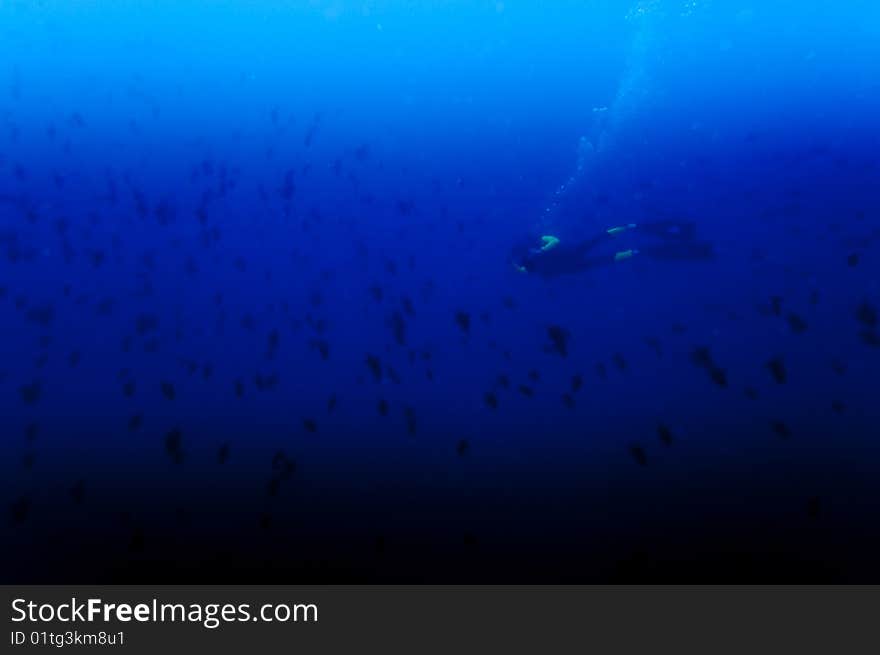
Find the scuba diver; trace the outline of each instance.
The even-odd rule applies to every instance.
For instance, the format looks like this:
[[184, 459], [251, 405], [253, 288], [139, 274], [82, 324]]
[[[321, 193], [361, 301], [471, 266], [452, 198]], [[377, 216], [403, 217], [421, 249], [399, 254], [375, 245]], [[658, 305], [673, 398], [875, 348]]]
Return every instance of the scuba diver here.
[[[713, 257], [713, 244], [696, 239], [696, 225], [691, 222], [665, 220], [646, 223], [632, 223], [610, 228], [593, 238], [570, 244], [564, 243], [553, 235], [544, 235], [536, 242], [517, 244], [513, 249], [511, 257], [514, 267], [521, 272], [550, 277], [578, 273], [638, 257], [644, 257], [657, 260], [707, 260]], [[611, 245], [607, 254], [596, 254], [606, 242]]]

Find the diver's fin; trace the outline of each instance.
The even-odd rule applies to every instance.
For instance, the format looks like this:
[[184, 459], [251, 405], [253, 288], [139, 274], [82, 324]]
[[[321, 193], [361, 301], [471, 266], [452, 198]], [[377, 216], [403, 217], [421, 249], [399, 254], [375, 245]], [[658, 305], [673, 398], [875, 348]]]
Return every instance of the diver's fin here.
[[637, 227], [636, 223], [630, 223], [625, 225], [613, 227], [606, 230], [609, 235], [613, 236], [626, 231]]
[[555, 247], [559, 244], [560, 240], [556, 237], [551, 235], [545, 235], [540, 238], [542, 243], [541, 250], [543, 252], [547, 251]]

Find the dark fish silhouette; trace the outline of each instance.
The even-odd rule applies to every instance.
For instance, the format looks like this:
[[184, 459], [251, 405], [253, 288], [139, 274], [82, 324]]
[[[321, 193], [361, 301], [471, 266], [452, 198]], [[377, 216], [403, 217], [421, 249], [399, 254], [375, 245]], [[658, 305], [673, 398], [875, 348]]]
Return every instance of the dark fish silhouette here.
[[801, 334], [807, 331], [808, 323], [803, 318], [792, 312], [790, 312], [786, 318], [790, 328], [796, 334]]
[[80, 504], [84, 501], [85, 495], [85, 482], [81, 479], [74, 482], [69, 491], [72, 501], [76, 504]]
[[55, 315], [53, 306], [50, 304], [32, 307], [27, 310], [25, 315], [27, 320], [43, 327], [47, 327], [52, 324]]
[[142, 426], [143, 422], [143, 414], [138, 413], [133, 415], [129, 418], [128, 425], [128, 429], [131, 431], [136, 431]]
[[774, 357], [767, 361], [765, 365], [768, 370], [777, 384], [784, 384], [787, 380], [787, 371], [782, 357]]
[[406, 324], [402, 314], [398, 311], [393, 311], [389, 319], [389, 325], [395, 340], [398, 345], [402, 346], [406, 346]]
[[657, 338], [651, 337], [646, 337], [645, 340], [646, 345], [653, 350], [658, 357], [662, 357], [663, 353], [662, 347], [660, 342]]
[[273, 329], [267, 334], [266, 358], [270, 360], [274, 358], [280, 345], [280, 334], [277, 329]]
[[629, 446], [629, 450], [630, 454], [637, 464], [641, 466], [647, 466], [647, 456], [645, 451], [641, 445], [637, 444], [633, 444]]
[[159, 324], [159, 318], [153, 314], [141, 313], [136, 318], [135, 324], [136, 332], [140, 335], [144, 335], [151, 332], [155, 332], [158, 328]]
[[771, 428], [775, 434], [779, 437], [783, 439], [787, 439], [791, 436], [791, 432], [788, 426], [784, 422], [777, 420], [775, 420], [770, 423]]
[[880, 347], [880, 334], [875, 330], [863, 330], [859, 332], [859, 336], [863, 343], [871, 347], [875, 348]]
[[25, 522], [28, 517], [30, 512], [31, 502], [29, 498], [25, 496], [21, 496], [14, 501], [10, 506], [9, 510], [10, 514], [10, 518], [12, 525], [19, 525]]
[[878, 321], [878, 316], [876, 308], [868, 302], [862, 302], [856, 310], [856, 319], [863, 325], [868, 328], [873, 328], [877, 327]]
[[726, 371], [717, 365], [712, 358], [711, 353], [708, 347], [702, 346], [694, 349], [691, 354], [691, 360], [697, 366], [704, 369], [715, 384], [723, 388], [727, 388], [727, 380]]
[[161, 381], [160, 384], [161, 391], [164, 397], [169, 400], [174, 400], [176, 397], [176, 392], [173, 383], [166, 381]]
[[674, 438], [671, 429], [665, 424], [662, 423], [657, 425], [657, 431], [658, 437], [661, 443], [665, 446], [670, 446], [674, 443]]
[[34, 404], [40, 400], [42, 393], [42, 384], [40, 380], [35, 380], [30, 383], [23, 385], [19, 387], [19, 393], [22, 400], [26, 405]]
[[318, 352], [321, 357], [321, 359], [325, 361], [329, 359], [329, 351], [330, 347], [328, 341], [321, 339], [311, 339], [309, 342], [310, 347]]
[[547, 328], [547, 333], [550, 343], [545, 350], [548, 352], [554, 352], [563, 357], [568, 356], [568, 344], [570, 337], [569, 331], [557, 325], [552, 325]]
[[365, 359], [365, 361], [373, 376], [376, 382], [380, 382], [382, 379], [382, 367], [380, 359], [373, 355], [368, 354]]
[[772, 313], [776, 316], [781, 316], [782, 308], [783, 298], [779, 296], [771, 296], [771, 307]]
[[172, 461], [178, 464], [183, 462], [184, 456], [182, 446], [182, 433], [179, 428], [174, 428], [167, 433], [165, 439], [165, 449]]
[[35, 440], [39, 432], [39, 425], [35, 422], [30, 422], [25, 426], [24, 433], [25, 439], [30, 442]]
[[267, 374], [257, 373], [254, 377], [254, 384], [258, 391], [270, 391], [276, 388], [280, 381], [278, 374], [275, 371]]
[[417, 429], [417, 424], [415, 412], [414, 408], [411, 406], [404, 406], [404, 416], [407, 428], [407, 431], [410, 436], [415, 436]]

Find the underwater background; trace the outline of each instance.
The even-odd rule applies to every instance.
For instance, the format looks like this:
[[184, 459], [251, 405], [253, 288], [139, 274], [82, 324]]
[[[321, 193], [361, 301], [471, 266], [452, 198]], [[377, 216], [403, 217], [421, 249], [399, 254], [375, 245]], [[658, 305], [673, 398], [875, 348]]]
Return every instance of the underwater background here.
[[[0, 21], [0, 483], [3, 582], [878, 582], [880, 447], [880, 8], [876, 2], [553, 1], [191, 1], [1, 0]], [[712, 261], [660, 262], [636, 258], [576, 275], [547, 279], [516, 271], [509, 253], [523, 237], [589, 238], [614, 226], [672, 218], [692, 222], [715, 249]]]

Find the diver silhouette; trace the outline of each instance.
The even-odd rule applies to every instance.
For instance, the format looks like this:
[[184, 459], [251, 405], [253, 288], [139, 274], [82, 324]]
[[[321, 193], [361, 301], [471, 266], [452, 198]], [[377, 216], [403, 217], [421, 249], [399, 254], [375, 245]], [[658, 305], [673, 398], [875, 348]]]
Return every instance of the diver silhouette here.
[[[518, 271], [545, 277], [551, 277], [578, 273], [638, 257], [643, 257], [656, 260], [706, 260], [714, 258], [713, 244], [697, 239], [695, 223], [686, 221], [664, 220], [646, 223], [632, 223], [610, 228], [592, 238], [569, 244], [552, 235], [546, 235], [537, 240], [515, 245], [511, 254], [512, 263]], [[606, 244], [610, 244], [607, 254], [601, 252]]]

